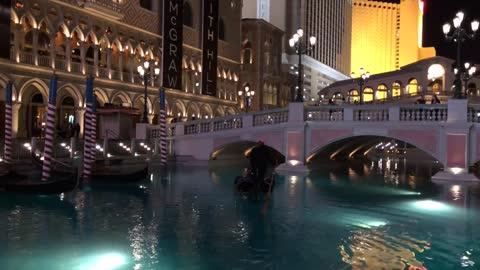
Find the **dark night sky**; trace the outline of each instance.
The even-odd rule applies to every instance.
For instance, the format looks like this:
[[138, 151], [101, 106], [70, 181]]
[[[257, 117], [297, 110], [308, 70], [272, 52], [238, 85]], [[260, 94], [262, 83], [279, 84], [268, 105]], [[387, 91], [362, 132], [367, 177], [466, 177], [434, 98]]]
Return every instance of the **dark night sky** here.
[[[434, 46], [437, 51], [437, 55], [443, 56], [455, 59], [456, 54], [455, 43], [446, 41], [443, 34], [442, 29], [443, 24], [447, 22], [451, 22], [457, 11], [462, 10], [465, 14], [464, 27], [471, 31], [470, 22], [475, 19], [480, 20], [480, 0], [424, 0], [426, 4], [424, 18], [424, 47]], [[480, 65], [480, 36], [479, 34], [475, 40], [467, 40], [463, 46], [463, 59]]]
[[[464, 27], [471, 31], [470, 22], [475, 19], [480, 20], [480, 0], [424, 0], [425, 4], [424, 23], [424, 32], [423, 47], [435, 47], [438, 55], [447, 57], [452, 59], [456, 59], [456, 54], [455, 43], [446, 41], [443, 34], [442, 29], [443, 24], [447, 22], [451, 24], [453, 19], [458, 11], [461, 10], [465, 13]], [[475, 40], [469, 40], [463, 43], [463, 59], [480, 65], [480, 34]], [[401, 0], [376, 0], [383, 2], [390, 2], [399, 3]]]

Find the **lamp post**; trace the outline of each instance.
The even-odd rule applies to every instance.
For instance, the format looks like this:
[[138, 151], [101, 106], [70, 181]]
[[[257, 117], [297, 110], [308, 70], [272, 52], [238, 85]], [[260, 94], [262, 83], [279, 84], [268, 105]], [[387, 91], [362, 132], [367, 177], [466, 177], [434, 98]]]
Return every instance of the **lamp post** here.
[[465, 97], [468, 97], [468, 83], [469, 81], [475, 73], [476, 71], [476, 67], [468, 62], [467, 61], [464, 65], [465, 70], [463, 72], [459, 72], [459, 71], [456, 67], [454, 70], [455, 75], [457, 76], [460, 75], [464, 82], [464, 89]]
[[251, 100], [255, 94], [255, 93], [251, 88], [249, 84], [247, 84], [244, 86], [244, 90], [239, 90], [238, 92], [238, 96], [243, 96], [244, 93], [245, 95], [244, 94], [245, 101], [245, 109], [247, 113], [251, 105]]
[[155, 64], [153, 78], [150, 69], [151, 68], [150, 61], [146, 60], [143, 64], [144, 65], [138, 65], [137, 70], [140, 76], [143, 80], [144, 88], [144, 109], [142, 123], [148, 123], [147, 110], [147, 89], [150, 79], [155, 80], [157, 79], [159, 74], [160, 74], [160, 68], [157, 67], [157, 62], [155, 62]]
[[303, 73], [302, 60], [302, 56], [311, 50], [316, 43], [316, 37], [310, 36], [308, 44], [304, 39], [304, 31], [300, 28], [292, 37], [289, 41], [289, 44], [291, 48], [295, 49], [295, 51], [298, 56], [298, 76], [297, 89], [296, 93], [295, 102], [304, 102], [303, 95]]
[[[370, 77], [370, 73], [367, 71], [366, 73], [363, 67], [359, 70], [360, 75], [358, 78], [359, 91], [360, 99], [360, 104], [363, 104], [363, 88], [366, 82], [369, 78]], [[353, 71], [351, 74], [352, 79], [355, 79], [355, 74]]]
[[473, 39], [476, 37], [476, 33], [479, 27], [480, 23], [476, 20], [471, 22], [471, 33], [469, 33], [462, 26], [465, 14], [462, 12], [458, 12], [453, 20], [454, 29], [451, 32], [451, 24], [447, 23], [443, 25], [443, 32], [445, 36], [448, 41], [453, 41], [457, 43], [456, 62], [457, 68], [455, 89], [454, 98], [459, 99], [464, 98], [462, 94], [462, 88], [461, 73], [465, 71], [463, 66], [461, 62], [461, 43], [469, 39]]

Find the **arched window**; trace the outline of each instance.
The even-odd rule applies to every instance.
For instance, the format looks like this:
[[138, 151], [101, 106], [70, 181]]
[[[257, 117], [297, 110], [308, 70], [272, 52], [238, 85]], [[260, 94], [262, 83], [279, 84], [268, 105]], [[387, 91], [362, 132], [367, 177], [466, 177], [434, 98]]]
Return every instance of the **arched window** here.
[[185, 1], [183, 7], [183, 25], [190, 27], [193, 27], [193, 21], [192, 10], [190, 5], [189, 2]]
[[251, 64], [253, 63], [252, 50], [252, 46], [250, 41], [247, 40], [243, 42], [241, 56], [241, 63], [244, 64]]
[[387, 99], [388, 91], [386, 85], [382, 84], [378, 86], [376, 94], [376, 99], [379, 100], [383, 100]]
[[358, 90], [353, 89], [355, 90], [350, 90], [348, 93], [348, 103], [358, 103], [359, 101], [359, 94]]
[[372, 88], [371, 88], [368, 87], [363, 90], [363, 102], [365, 103], [369, 102], [373, 102], [374, 98], [374, 92]]
[[220, 40], [224, 40], [225, 42], [226, 38], [226, 32], [224, 20], [221, 18], [220, 17], [218, 24], [219, 24], [218, 27], [218, 34], [219, 32], [218, 36]]
[[418, 81], [415, 79], [411, 79], [409, 82], [408, 87], [407, 94], [413, 96], [417, 94], [418, 92]]
[[395, 82], [393, 83], [392, 92], [392, 97], [399, 97], [401, 94], [401, 86], [399, 82]]

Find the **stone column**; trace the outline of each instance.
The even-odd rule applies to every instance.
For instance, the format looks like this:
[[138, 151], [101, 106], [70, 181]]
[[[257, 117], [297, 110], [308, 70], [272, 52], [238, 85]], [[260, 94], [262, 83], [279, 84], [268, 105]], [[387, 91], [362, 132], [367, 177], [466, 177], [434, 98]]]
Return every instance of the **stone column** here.
[[99, 47], [98, 45], [94, 45], [93, 47], [94, 51], [94, 76], [98, 77], [98, 76], [99, 70], [98, 72], [99, 66]]
[[50, 56], [51, 66], [54, 70], [55, 68], [55, 61], [56, 55], [55, 44], [55, 40], [56, 36], [53, 34], [51, 35], [50, 36]]
[[107, 56], [107, 70], [109, 79], [113, 78], [112, 77], [112, 50], [111, 48], [107, 48], [106, 50]]
[[37, 29], [32, 29], [33, 39], [32, 43], [33, 57], [33, 64], [37, 66], [38, 66], [38, 42], [39, 30]]
[[75, 108], [75, 118], [76, 122], [80, 125], [79, 139], [83, 138], [84, 132], [84, 122], [85, 108], [80, 107], [76, 107], [78, 108]]
[[123, 75], [123, 52], [121, 51], [119, 51], [118, 56], [118, 67], [119, 77], [118, 80], [119, 78], [122, 82], [124, 80]]
[[[153, 120], [155, 116], [154, 114], [149, 114], [147, 115], [148, 121], [149, 124], [153, 124]], [[148, 111], [148, 106], [147, 109]]]
[[134, 83], [134, 69], [135, 71], [134, 64], [134, 57], [133, 55], [129, 55], [131, 61], [130, 62], [130, 79], [131, 83]]
[[14, 34], [14, 59], [11, 59], [18, 63], [20, 60], [20, 34], [22, 31], [22, 26], [21, 24], [17, 24], [15, 25]]
[[66, 63], [66, 69], [67, 71], [71, 71], [71, 57], [72, 53], [71, 48], [71, 38], [67, 37], [65, 39], [65, 55], [66, 59], [65, 65]]
[[80, 50], [81, 66], [81, 70], [82, 74], [86, 74], [86, 57], [85, 42], [81, 41], [80, 42]]

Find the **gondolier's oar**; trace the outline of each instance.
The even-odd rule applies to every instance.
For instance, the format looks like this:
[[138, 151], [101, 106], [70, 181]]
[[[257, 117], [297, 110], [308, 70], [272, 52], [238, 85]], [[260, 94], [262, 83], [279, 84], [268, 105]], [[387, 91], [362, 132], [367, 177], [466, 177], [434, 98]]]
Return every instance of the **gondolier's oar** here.
[[8, 82], [6, 86], [6, 94], [5, 117], [5, 132], [4, 153], [4, 161], [7, 165], [11, 165], [12, 161], [12, 82]]
[[57, 82], [57, 78], [54, 72], [54, 74], [50, 80], [49, 99], [47, 110], [47, 119], [45, 132], [45, 136], [44, 157], [42, 171], [42, 176], [41, 181], [48, 181], [50, 177], [51, 173], [51, 167], [53, 147], [55, 131], [55, 122], [56, 102]]

